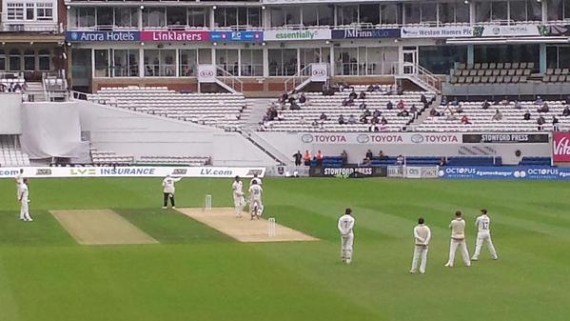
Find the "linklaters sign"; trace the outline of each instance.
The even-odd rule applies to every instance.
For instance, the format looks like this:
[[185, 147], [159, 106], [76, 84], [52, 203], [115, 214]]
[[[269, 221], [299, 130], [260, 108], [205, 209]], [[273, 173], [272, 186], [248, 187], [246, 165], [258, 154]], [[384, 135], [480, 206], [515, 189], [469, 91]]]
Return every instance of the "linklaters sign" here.
[[464, 134], [462, 137], [462, 142], [467, 144], [494, 143], [549, 143], [549, 134], [517, 133], [501, 133], [497, 134]]
[[273, 30], [265, 31], [263, 37], [264, 41], [284, 41], [307, 40], [331, 40], [331, 29], [305, 29], [303, 30]]

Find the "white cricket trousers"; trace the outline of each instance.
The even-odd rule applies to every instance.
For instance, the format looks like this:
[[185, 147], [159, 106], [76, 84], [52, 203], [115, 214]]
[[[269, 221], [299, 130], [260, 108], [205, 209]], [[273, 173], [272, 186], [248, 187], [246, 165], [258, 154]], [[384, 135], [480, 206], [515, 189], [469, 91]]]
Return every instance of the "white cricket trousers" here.
[[29, 209], [28, 200], [22, 200], [21, 202], [20, 219], [23, 220], [30, 220], [32, 219], [30, 215], [29, 214]]
[[459, 240], [451, 239], [450, 246], [449, 255], [449, 259], [446, 265], [452, 267], [454, 264], [456, 250], [459, 248], [460, 251], [464, 262], [466, 266], [470, 266], [471, 264], [470, 259], [465, 240]]
[[412, 264], [410, 272], [414, 273], [417, 271], [418, 265], [419, 263], [419, 272], [421, 273], [425, 273], [427, 262], [428, 246], [420, 245], [414, 245], [414, 250]]
[[243, 208], [245, 205], [245, 200], [243, 196], [239, 195], [233, 195], [235, 212], [236, 212], [236, 215], [241, 215]]
[[341, 258], [343, 261], [345, 260], [349, 261], [352, 260], [353, 247], [354, 235], [355, 234], [351, 233], [345, 236], [341, 235]]
[[475, 252], [473, 256], [473, 259], [478, 259], [483, 244], [486, 243], [487, 246], [493, 259], [498, 259], [497, 254], [491, 238], [490, 233], [483, 233], [477, 235]]
[[258, 208], [257, 214], [258, 216], [262, 216], [264, 208], [261, 199], [257, 199], [253, 198], [251, 201], [250, 208], [251, 206], [251, 210], [253, 213], [253, 209], [254, 207], [256, 203]]

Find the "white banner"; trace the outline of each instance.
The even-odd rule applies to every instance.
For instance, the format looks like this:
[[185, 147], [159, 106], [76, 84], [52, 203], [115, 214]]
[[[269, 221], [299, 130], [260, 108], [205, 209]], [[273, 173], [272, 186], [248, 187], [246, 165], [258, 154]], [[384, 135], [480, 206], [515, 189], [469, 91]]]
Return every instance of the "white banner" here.
[[330, 40], [332, 36], [332, 33], [330, 29], [305, 29], [303, 30], [272, 30], [264, 31], [263, 39], [266, 41], [283, 41], [306, 40]]
[[311, 66], [311, 81], [318, 82], [323, 82], [327, 81], [328, 77], [328, 68], [327, 64], [317, 63], [312, 63]]
[[199, 65], [198, 66], [198, 76], [197, 78], [199, 83], [215, 83], [216, 81], [216, 66], [212, 64], [207, 65], [203, 64]]
[[[537, 25], [514, 25], [510, 26], [494, 25], [489, 26], [484, 26], [482, 31], [481, 36], [486, 37], [492, 37], [515, 36], [540, 36], [539, 29]], [[477, 36], [477, 34], [474, 35]]]
[[447, 38], [468, 37], [472, 37], [474, 33], [472, 27], [450, 26], [445, 27], [405, 27], [401, 28], [401, 38]]
[[402, 166], [387, 166], [387, 177], [394, 178], [438, 178], [438, 170], [439, 170], [438, 166], [409, 166], [406, 165]]
[[383, 133], [379, 132], [367, 133], [346, 133], [325, 132], [321, 133], [298, 133], [299, 139], [303, 144], [462, 144], [462, 135], [457, 133], [411, 133], [389, 132]]
[[[23, 167], [24, 173], [24, 177], [37, 178], [60, 178], [64, 177], [68, 178], [83, 177], [163, 177], [170, 175], [177, 177], [196, 177], [231, 178], [238, 176], [248, 178], [257, 173], [259, 177], [263, 177], [265, 173], [265, 168], [214, 167], [152, 167], [135, 166], [131, 167], [29, 167]], [[0, 178], [12, 178], [19, 174], [20, 168], [0, 168]]]

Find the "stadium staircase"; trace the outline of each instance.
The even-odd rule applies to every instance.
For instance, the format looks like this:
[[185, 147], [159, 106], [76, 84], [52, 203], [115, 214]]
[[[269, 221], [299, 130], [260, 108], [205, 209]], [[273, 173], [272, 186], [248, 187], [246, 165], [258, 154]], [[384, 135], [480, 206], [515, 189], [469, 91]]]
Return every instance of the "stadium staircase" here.
[[425, 68], [418, 64], [410, 65], [403, 65], [396, 63], [395, 69], [397, 72], [395, 75], [396, 80], [408, 80], [412, 82], [421, 88], [427, 91], [436, 92], [437, 94], [441, 94], [442, 84], [441, 80], [435, 75]]
[[46, 101], [46, 94], [45, 89], [42, 82], [27, 82], [26, 84], [27, 86], [26, 93], [28, 96], [28, 101], [33, 101], [37, 102]]
[[418, 112], [418, 116], [414, 119], [411, 122], [407, 127], [412, 131], [415, 131], [415, 128], [423, 123], [429, 116], [429, 109], [433, 106], [439, 106], [441, 102], [442, 96], [438, 94], [436, 96], [436, 100], [434, 101], [430, 107], [424, 108], [423, 108]]
[[221, 87], [225, 89], [231, 93], [243, 93], [243, 82], [237, 77], [220, 67], [216, 66], [217, 70], [216, 83]]

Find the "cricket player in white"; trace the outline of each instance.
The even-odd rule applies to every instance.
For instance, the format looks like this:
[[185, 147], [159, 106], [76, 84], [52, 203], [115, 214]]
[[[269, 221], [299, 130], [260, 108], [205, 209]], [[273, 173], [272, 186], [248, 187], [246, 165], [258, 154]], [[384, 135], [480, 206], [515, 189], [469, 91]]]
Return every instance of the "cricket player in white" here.
[[475, 252], [472, 258], [473, 261], [477, 261], [483, 244], [485, 242], [491, 254], [491, 257], [496, 261], [498, 257], [491, 238], [490, 231], [490, 219], [487, 214], [487, 209], [481, 209], [481, 215], [477, 217], [475, 224], [478, 230]]
[[29, 213], [29, 192], [27, 184], [27, 179], [23, 179], [22, 182], [19, 187], [19, 197], [18, 199], [21, 205], [20, 216], [20, 220], [26, 221], [30, 222], [33, 221]]
[[243, 184], [239, 176], [236, 176], [232, 186], [234, 205], [237, 217], [241, 217], [243, 209], [245, 205], [245, 200], [243, 190]]
[[465, 221], [463, 220], [461, 211], [456, 211], [455, 213], [456, 219], [452, 220], [449, 226], [451, 230], [451, 238], [449, 254], [449, 259], [445, 266], [448, 267], [453, 267], [455, 258], [455, 254], [459, 246], [459, 248], [465, 265], [469, 267], [471, 264], [470, 259], [465, 240]]
[[255, 219], [259, 219], [263, 212], [263, 208], [262, 197], [263, 191], [262, 186], [258, 185], [257, 181], [252, 181], [252, 184], [249, 189], [250, 199], [250, 204], [251, 220]]
[[17, 196], [19, 200], [20, 192], [20, 187], [22, 183], [23, 185], [23, 179], [24, 179], [23, 175], [24, 171], [25, 170], [21, 169], [19, 170], [19, 174], [15, 176], [16, 185], [17, 189]]
[[262, 186], [262, 183], [261, 178], [259, 178], [257, 173], [256, 172], [250, 182], [250, 188], [253, 184], [253, 182], [255, 182], [260, 186]]
[[415, 226], [413, 231], [414, 235], [414, 240], [415, 244], [411, 270], [410, 269], [410, 273], [416, 273], [419, 264], [419, 272], [423, 274], [425, 271], [427, 262], [428, 246], [431, 239], [431, 233], [430, 228], [423, 223], [425, 222], [423, 218], [418, 218], [418, 225]]
[[353, 227], [354, 229], [355, 220], [351, 213], [353, 211], [349, 208], [347, 208], [344, 215], [339, 218], [338, 223], [338, 229], [341, 235], [341, 259], [343, 263], [351, 264], [352, 259], [354, 236]]
[[175, 178], [170, 176], [172, 175], [167, 175], [167, 177], [163, 180], [162, 184], [163, 188], [163, 209], [167, 209], [168, 199], [170, 199], [171, 205], [174, 210], [175, 208], [175, 200], [174, 196], [175, 192], [175, 183], [181, 180], [181, 178]]

